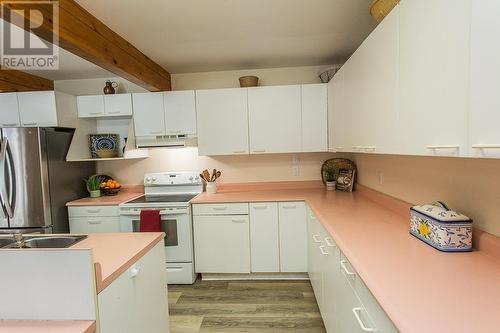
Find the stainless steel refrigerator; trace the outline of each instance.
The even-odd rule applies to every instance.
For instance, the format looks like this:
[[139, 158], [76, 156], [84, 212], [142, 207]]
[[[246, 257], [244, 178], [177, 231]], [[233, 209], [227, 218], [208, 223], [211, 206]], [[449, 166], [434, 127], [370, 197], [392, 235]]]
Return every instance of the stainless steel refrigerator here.
[[64, 233], [69, 231], [67, 210], [65, 206], [66, 202], [86, 196], [83, 178], [96, 172], [95, 162], [66, 162], [66, 155], [73, 137], [74, 129], [64, 128], [0, 128], [0, 233], [22, 232], [27, 233], [37, 232], [44, 233]]

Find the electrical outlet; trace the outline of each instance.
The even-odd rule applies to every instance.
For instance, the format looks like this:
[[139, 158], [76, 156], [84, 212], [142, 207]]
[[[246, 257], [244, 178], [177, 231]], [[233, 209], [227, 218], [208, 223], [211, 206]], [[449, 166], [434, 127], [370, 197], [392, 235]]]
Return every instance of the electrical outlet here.
[[383, 185], [384, 181], [384, 174], [382, 172], [378, 172], [378, 181], [379, 185]]

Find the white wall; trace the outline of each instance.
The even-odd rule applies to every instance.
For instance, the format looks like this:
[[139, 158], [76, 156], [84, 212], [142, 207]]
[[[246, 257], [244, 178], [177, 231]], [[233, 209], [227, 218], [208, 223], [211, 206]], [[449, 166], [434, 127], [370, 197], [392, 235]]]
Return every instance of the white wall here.
[[110, 80], [119, 84], [117, 93], [130, 93], [143, 92], [148, 91], [143, 88], [127, 80], [123, 79], [119, 77], [109, 77], [111, 78], [88, 79], [66, 80], [58, 80], [54, 81], [54, 90], [77, 96], [80, 95], [88, 95], [103, 94], [103, 89], [107, 80]]

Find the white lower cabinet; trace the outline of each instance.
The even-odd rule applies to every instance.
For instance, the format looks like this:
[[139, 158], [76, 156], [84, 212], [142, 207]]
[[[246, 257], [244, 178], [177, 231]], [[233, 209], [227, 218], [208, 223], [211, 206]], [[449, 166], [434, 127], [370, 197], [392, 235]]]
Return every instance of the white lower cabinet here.
[[70, 233], [77, 234], [102, 233], [116, 233], [120, 232], [120, 223], [118, 207], [116, 206], [87, 206], [85, 207], [69, 207], [68, 209]]
[[307, 229], [305, 203], [303, 202], [279, 202], [279, 223], [280, 257], [280, 272], [307, 272]]
[[100, 333], [131, 333], [135, 332], [162, 333], [169, 332], [168, 306], [166, 273], [164, 265], [165, 261], [165, 254], [163, 242], [159, 242], [156, 246], [140, 259], [106, 288], [98, 294], [99, 327]]
[[249, 205], [250, 219], [250, 233], [251, 255], [251, 271], [256, 273], [271, 272], [280, 272], [280, 251], [278, 242], [279, 236], [279, 226], [278, 205], [275, 201], [270, 203], [252, 203]]
[[250, 239], [249, 220], [248, 215], [216, 215], [214, 216], [194, 216], [193, 224], [194, 232], [195, 264], [195, 269], [197, 273], [250, 273]]
[[308, 270], [314, 292], [327, 332], [342, 333], [371, 332], [398, 332], [392, 322], [385, 313], [344, 255], [343, 255], [330, 235], [315, 217], [313, 211], [308, 208], [308, 245], [309, 259]]

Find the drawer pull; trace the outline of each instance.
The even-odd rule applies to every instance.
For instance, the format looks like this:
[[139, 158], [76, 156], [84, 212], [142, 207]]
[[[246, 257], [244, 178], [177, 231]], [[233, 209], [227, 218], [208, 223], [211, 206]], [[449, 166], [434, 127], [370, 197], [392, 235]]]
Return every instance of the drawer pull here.
[[460, 145], [432, 145], [425, 147], [430, 150], [448, 149], [460, 149]]
[[362, 308], [358, 307], [356, 307], [352, 309], [354, 315], [361, 329], [365, 332], [373, 332], [377, 331], [373, 328], [367, 327], [362, 321], [360, 317], [360, 313], [362, 310]]
[[477, 145], [472, 145], [472, 148], [475, 149], [500, 149], [500, 144], [475, 144]]
[[328, 247], [336, 247], [336, 245], [335, 245], [330, 237], [326, 237], [328, 238], [325, 238], [325, 241]]
[[268, 208], [267, 205], [253, 205], [253, 208], [259, 210], [264, 210]]
[[283, 205], [282, 208], [287, 209], [294, 209], [298, 206], [294, 205]]
[[95, 111], [97, 112], [90, 112], [91, 115], [97, 115], [104, 114], [100, 111]]
[[88, 223], [91, 224], [100, 224], [103, 222], [100, 220], [88, 220]]
[[245, 223], [246, 221], [246, 219], [232, 219], [232, 222], [237, 223]]
[[112, 112], [108, 112], [108, 114], [119, 114], [122, 112], [120, 111], [110, 111]]
[[326, 252], [325, 246], [321, 245], [323, 246], [319, 246], [320, 251], [322, 255], [328, 256], [329, 254], [327, 250]]
[[254, 153], [264, 153], [267, 151], [265, 149], [262, 149], [258, 150], [253, 150]]
[[243, 154], [247, 152], [244, 150], [236, 150], [238, 151], [233, 151], [234, 154]]
[[340, 264], [346, 275], [353, 276], [357, 275], [353, 272], [348, 269], [346, 265], [347, 262], [345, 260], [342, 260], [341, 259]]
[[19, 125], [18, 123], [9, 123], [5, 124], [2, 124], [3, 127], [15, 127]]
[[226, 206], [223, 206], [219, 207], [213, 207], [213, 210], [218, 211], [223, 211], [227, 210], [228, 207]]
[[89, 209], [88, 208], [87, 213], [98, 213], [102, 210], [100, 209]]
[[37, 126], [37, 123], [35, 122], [31, 123], [23, 123], [23, 126]]
[[319, 235], [313, 235], [312, 237], [314, 241], [314, 242], [319, 243], [321, 243], [321, 241], [319, 237]]
[[137, 266], [132, 266], [134, 267], [131, 267], [129, 271], [130, 273], [130, 277], [133, 278], [137, 277], [139, 274], [141, 270], [141, 267]]

